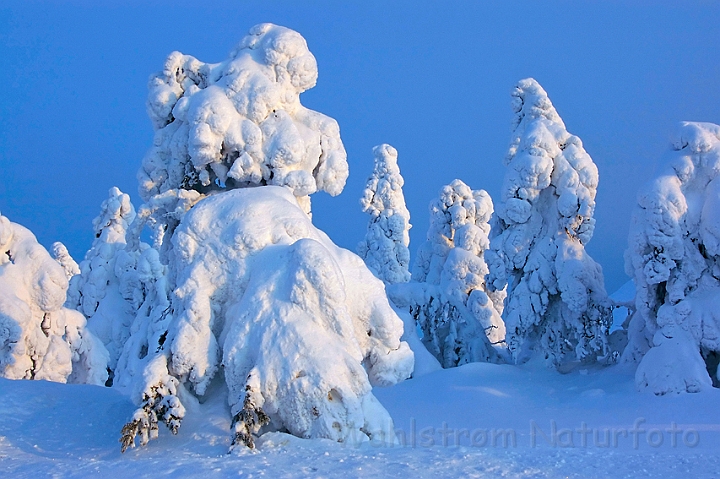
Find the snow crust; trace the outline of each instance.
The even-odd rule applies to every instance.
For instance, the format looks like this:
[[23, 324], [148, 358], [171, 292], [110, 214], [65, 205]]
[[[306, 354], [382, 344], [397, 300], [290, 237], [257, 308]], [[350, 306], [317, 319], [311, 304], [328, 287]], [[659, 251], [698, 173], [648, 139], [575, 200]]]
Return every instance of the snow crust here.
[[402, 188], [404, 184], [397, 161], [398, 154], [396, 149], [386, 143], [373, 148], [374, 160], [374, 171], [368, 180], [360, 202], [364, 212], [371, 216], [365, 238], [358, 246], [358, 253], [373, 273], [387, 284], [401, 283], [410, 281], [409, 264], [410, 260], [409, 245], [410, 214], [406, 207]]
[[194, 190], [204, 194], [210, 191], [261, 185], [287, 186], [300, 198], [306, 210], [311, 210], [308, 195], [320, 190], [336, 195], [342, 191], [348, 175], [346, 156], [336, 120], [301, 106], [299, 94], [315, 86], [318, 74], [316, 61], [302, 36], [289, 29], [267, 23], [254, 26], [223, 63], [214, 64], [204, 63], [191, 56], [175, 52], [169, 55], [162, 70], [150, 79], [147, 109], [156, 131], [153, 146], [145, 158], [138, 174], [141, 197], [147, 202], [153, 196], [177, 189]]
[[515, 114], [510, 147], [504, 163], [508, 167], [497, 209], [497, 217], [488, 254], [489, 275], [488, 282], [490, 291], [508, 290], [504, 318], [507, 329], [507, 343], [516, 361], [523, 362], [535, 351], [544, 356], [550, 365], [561, 368], [578, 361], [592, 361], [607, 354], [606, 336], [611, 322], [611, 306], [605, 291], [601, 268], [584, 250], [593, 233], [595, 198], [599, 178], [597, 169], [578, 137], [569, 134], [543, 88], [533, 78], [519, 81], [512, 94], [512, 107]]
[[169, 304], [164, 298], [131, 326], [132, 333], [119, 360], [115, 378], [119, 387], [129, 388], [134, 402], [140, 406], [126, 435], [140, 434], [143, 443], [157, 434], [157, 422], [164, 421], [175, 431], [185, 414], [183, 395], [185, 388], [199, 396], [207, 394], [221, 369], [229, 392], [228, 398], [235, 432], [234, 442], [252, 446], [254, 433], [280, 429], [301, 437], [321, 437], [343, 442], [350, 437], [385, 435], [392, 440], [392, 420], [371, 394], [371, 385], [389, 386], [411, 375], [414, 357], [406, 342], [400, 342], [404, 325], [389, 305], [382, 282], [375, 278], [359, 257], [334, 245], [325, 234], [315, 228], [288, 188], [267, 186], [260, 188], [238, 189], [211, 196], [197, 203], [184, 217], [172, 236], [171, 277], [174, 282]]
[[0, 376], [11, 379], [40, 379], [58, 382], [79, 382], [95, 384], [104, 384], [106, 377], [107, 352], [101, 343], [87, 330], [85, 319], [80, 313], [63, 307], [68, 287], [68, 279], [65, 271], [38, 242], [30, 231], [0, 215], [0, 301]]
[[635, 304], [637, 312], [630, 322], [628, 346], [623, 357], [624, 361], [639, 362], [636, 378], [638, 388], [648, 388], [656, 394], [675, 392], [695, 392], [717, 382], [717, 358], [720, 351], [720, 317], [718, 312], [720, 292], [720, 169], [720, 126], [708, 123], [683, 122], [679, 125], [665, 172], [639, 193], [629, 233], [629, 247], [626, 253], [626, 272], [634, 278], [637, 289]]
[[389, 288], [389, 294], [395, 304], [409, 309], [421, 330], [423, 343], [445, 368], [476, 361], [499, 361], [504, 347], [505, 329], [501, 317], [504, 292], [487, 292], [485, 281], [488, 269], [483, 256], [489, 245], [490, 220], [493, 210], [491, 198], [484, 190], [473, 190], [460, 180], [454, 180], [451, 184], [444, 187], [429, 206], [431, 218], [426, 241], [418, 250], [413, 269], [412, 283]]

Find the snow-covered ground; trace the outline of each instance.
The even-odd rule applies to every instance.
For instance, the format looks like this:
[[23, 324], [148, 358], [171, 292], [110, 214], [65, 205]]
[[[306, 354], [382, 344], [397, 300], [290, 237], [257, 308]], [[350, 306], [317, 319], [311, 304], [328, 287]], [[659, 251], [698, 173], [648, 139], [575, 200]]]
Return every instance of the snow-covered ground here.
[[188, 417], [176, 437], [163, 428], [158, 440], [120, 454], [119, 431], [135, 408], [129, 399], [110, 388], [0, 379], [0, 477], [165, 477], [485, 477], [718, 477], [720, 468], [720, 390], [714, 389], [695, 394], [659, 396], [635, 392], [633, 371], [620, 366], [561, 375], [537, 364], [515, 366], [474, 363], [456, 368], [436, 371], [374, 392], [393, 417], [401, 446], [366, 443], [358, 446], [323, 440], [305, 440], [278, 433], [265, 434], [254, 451], [242, 448], [226, 454], [231, 440], [230, 417], [223, 395], [215, 395], [204, 404], [190, 404]]

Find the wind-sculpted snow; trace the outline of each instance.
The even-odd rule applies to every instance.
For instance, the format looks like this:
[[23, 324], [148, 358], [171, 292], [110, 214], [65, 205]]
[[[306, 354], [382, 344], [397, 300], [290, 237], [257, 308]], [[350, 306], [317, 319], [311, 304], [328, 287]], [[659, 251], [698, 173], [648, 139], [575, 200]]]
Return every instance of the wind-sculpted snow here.
[[343, 190], [348, 174], [346, 156], [336, 120], [301, 106], [299, 94], [315, 86], [318, 74], [316, 61], [302, 36], [291, 30], [270, 24], [254, 26], [225, 62], [217, 64], [204, 63], [191, 56], [175, 52], [168, 57], [163, 70], [152, 78], [149, 85], [148, 112], [156, 130], [153, 148], [148, 153], [138, 174], [142, 199], [148, 201], [152, 196], [176, 189], [192, 189], [201, 193], [248, 186], [276, 185], [289, 187], [309, 212], [309, 195], [321, 189], [335, 196]]
[[592, 361], [607, 353], [606, 338], [611, 319], [611, 307], [604, 289], [601, 267], [585, 252], [585, 245], [593, 235], [595, 198], [598, 181], [598, 171], [579, 138], [569, 134], [542, 87], [534, 79], [526, 79], [519, 82], [512, 94], [515, 117], [510, 147], [505, 163], [508, 167], [497, 209], [497, 218], [488, 255], [490, 289], [498, 291], [508, 287], [504, 318], [508, 334], [508, 345], [516, 361], [525, 361], [535, 349], [545, 356], [551, 365], [558, 366], [575, 361]]
[[58, 382], [79, 382], [103, 385], [107, 377], [106, 369], [107, 353], [104, 347], [85, 327], [85, 318], [78, 312], [64, 308], [68, 281], [64, 270], [37, 241], [30, 231], [0, 215], [0, 305], [0, 376], [12, 379], [41, 379]]
[[374, 147], [374, 170], [367, 182], [361, 202], [364, 212], [371, 216], [365, 239], [358, 246], [358, 253], [375, 275], [387, 284], [407, 282], [410, 278], [409, 265], [410, 256], [408, 247], [409, 243], [410, 215], [405, 203], [402, 187], [404, 183], [397, 162], [397, 151], [391, 145], [384, 144]]
[[[334, 245], [327, 236], [314, 227], [288, 188], [268, 187], [233, 190], [203, 199], [187, 213], [173, 235], [171, 263], [176, 284], [170, 303], [154, 306], [145, 320], [136, 322], [128, 344], [134, 343], [136, 335], [143, 338], [145, 348], [125, 348], [119, 362], [116, 381], [131, 388], [133, 398], [141, 407], [124, 431], [124, 448], [133, 443], [135, 434], [140, 434], [143, 442], [157, 433], [157, 423], [161, 420], [176, 429], [183, 416], [182, 391], [187, 389], [199, 396], [210, 394], [212, 381], [222, 369], [228, 389], [236, 443], [252, 446], [254, 434], [268, 430], [286, 430], [300, 437], [322, 437], [342, 441], [381, 434], [392, 437], [392, 420], [371, 394], [371, 385], [388, 386], [408, 377], [412, 371], [413, 355], [406, 343], [400, 341], [404, 326], [387, 301], [382, 282], [375, 278], [359, 257]], [[148, 341], [147, 328], [155, 329], [156, 334]]]
[[454, 180], [451, 184], [444, 187], [430, 205], [430, 225], [425, 243], [419, 248], [413, 270], [412, 283], [389, 288], [389, 292], [397, 306], [409, 308], [422, 330], [424, 343], [445, 368], [476, 361], [498, 361], [502, 356], [497, 354], [504, 348], [505, 329], [501, 316], [504, 292], [489, 293], [484, 283], [488, 271], [483, 255], [488, 247], [489, 221], [493, 211], [492, 198], [483, 190], [472, 190], [460, 180]]
[[[679, 126], [667, 170], [638, 195], [638, 205], [634, 213], [629, 238], [629, 248], [626, 254], [626, 271], [636, 282], [636, 313], [629, 325], [629, 342], [623, 358], [628, 361], [641, 361], [636, 376], [637, 387], [648, 388], [657, 394], [686, 391], [694, 392], [720, 380], [717, 376], [717, 363], [720, 352], [720, 222], [720, 125], [684, 122]], [[709, 377], [708, 370], [712, 371], [714, 378]]]

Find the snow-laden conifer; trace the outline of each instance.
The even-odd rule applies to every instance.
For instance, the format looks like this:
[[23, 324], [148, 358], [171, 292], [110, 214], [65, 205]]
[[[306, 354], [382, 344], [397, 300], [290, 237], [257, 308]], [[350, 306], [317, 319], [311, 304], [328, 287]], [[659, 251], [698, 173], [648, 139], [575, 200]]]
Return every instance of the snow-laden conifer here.
[[399, 342], [403, 325], [388, 303], [382, 283], [373, 276], [359, 257], [334, 245], [328, 237], [314, 227], [287, 188], [269, 187], [233, 190], [204, 199], [185, 215], [173, 236], [170, 263], [176, 283], [170, 304], [158, 294], [160, 301], [148, 310], [145, 319], [138, 319], [126, 347], [118, 363], [116, 377], [119, 387], [127, 387], [140, 407], [123, 432], [124, 447], [131, 445], [138, 434], [142, 443], [156, 435], [159, 421], [176, 430], [185, 413], [181, 390], [186, 389], [201, 397], [206, 394], [221, 368], [228, 388], [236, 444], [253, 445], [253, 435], [269, 428], [286, 430], [301, 437], [323, 437], [341, 441], [382, 434], [392, 437], [391, 419], [371, 393], [371, 385], [390, 385], [410, 376], [414, 358], [406, 343]]
[[318, 74], [316, 61], [302, 36], [294, 31], [270, 24], [262, 24], [254, 27], [224, 62], [216, 64], [204, 63], [191, 56], [173, 52], [166, 60], [163, 70], [151, 78], [149, 85], [148, 112], [155, 128], [154, 146], [148, 153], [138, 174], [141, 197], [147, 202], [151, 197], [178, 189], [193, 190], [202, 194], [246, 186], [276, 185], [289, 187], [309, 214], [310, 208], [309, 195], [320, 190], [335, 196], [342, 191], [348, 175], [346, 155], [335, 120], [301, 105], [299, 94], [315, 86]]
[[483, 190], [472, 190], [460, 180], [454, 180], [451, 184], [444, 187], [430, 205], [430, 224], [426, 240], [419, 249], [413, 268], [412, 282], [405, 287], [391, 288], [390, 295], [399, 307], [408, 307], [422, 330], [424, 344], [445, 368], [476, 361], [497, 361], [501, 359], [504, 342], [505, 330], [501, 317], [503, 292], [488, 293], [484, 279], [488, 272], [484, 254], [488, 247], [489, 221], [493, 211], [492, 198]]
[[626, 253], [626, 270], [636, 283], [636, 312], [629, 325], [629, 342], [623, 357], [625, 361], [641, 361], [636, 374], [636, 382], [639, 388], [648, 388], [657, 394], [688, 391], [695, 392], [717, 381], [717, 364], [720, 346], [720, 126], [714, 124], [683, 122], [678, 129], [669, 163], [665, 171], [638, 195], [638, 205], [634, 211], [629, 237], [629, 248]]
[[525, 79], [518, 83], [512, 94], [515, 117], [510, 148], [505, 161], [507, 171], [502, 190], [488, 258], [490, 273], [488, 280], [490, 288], [498, 291], [508, 287], [504, 314], [508, 345], [516, 361], [526, 361], [534, 350], [544, 356], [550, 364], [559, 367], [577, 361], [593, 361], [606, 354], [607, 333], [611, 320], [611, 307], [604, 288], [601, 268], [584, 250], [593, 233], [595, 198], [598, 181], [598, 171], [579, 138], [568, 133], [543, 88], [534, 79]]
[[108, 198], [102, 203], [100, 213], [93, 221], [95, 236], [92, 246], [79, 266], [80, 273], [71, 279], [66, 305], [81, 312], [87, 319], [88, 327], [105, 345], [109, 353], [109, 371], [114, 371], [117, 360], [130, 334], [130, 326], [137, 307], [141, 301], [142, 292], [135, 277], [133, 253], [126, 251], [126, 233], [137, 215], [128, 195], [121, 192], [116, 186], [109, 190]]
[[75, 382], [97, 384], [104, 384], [106, 377], [107, 351], [85, 326], [85, 319], [80, 313], [63, 307], [66, 297], [68, 282], [65, 271], [38, 242], [30, 231], [0, 215], [0, 312], [0, 376], [12, 379], [41, 379], [58, 382]]
[[[165, 70], [150, 82], [149, 113], [156, 126], [155, 142], [139, 175], [144, 203], [127, 233], [127, 250], [141, 252], [136, 268], [143, 295], [115, 370], [115, 385], [128, 391], [139, 408], [122, 430], [122, 450], [157, 436], [160, 422], [176, 433], [185, 414], [187, 400], [227, 390], [233, 425], [233, 443], [253, 447], [254, 436], [268, 430], [285, 430], [302, 437], [323, 437], [345, 442], [384, 434], [386, 441], [392, 438], [392, 421], [371, 393], [371, 385], [391, 385], [411, 375], [414, 357], [406, 343], [400, 341], [404, 326], [389, 304], [382, 283], [374, 277], [359, 257], [338, 247], [310, 223], [308, 195], [320, 189], [334, 195], [341, 192], [347, 176], [346, 156], [335, 120], [301, 106], [298, 94], [314, 85], [317, 75], [315, 60], [300, 34], [268, 23], [254, 27], [226, 62], [212, 66], [175, 52], [168, 59]], [[154, 248], [143, 247], [138, 239], [141, 227], [149, 221], [154, 233]]]
[[374, 160], [374, 170], [367, 182], [361, 201], [363, 211], [371, 216], [365, 238], [358, 246], [358, 253], [373, 273], [387, 284], [392, 284], [406, 282], [410, 280], [409, 263], [410, 256], [408, 248], [409, 242], [410, 216], [406, 206], [402, 190], [404, 182], [398, 166], [396, 149], [386, 143], [373, 148]]

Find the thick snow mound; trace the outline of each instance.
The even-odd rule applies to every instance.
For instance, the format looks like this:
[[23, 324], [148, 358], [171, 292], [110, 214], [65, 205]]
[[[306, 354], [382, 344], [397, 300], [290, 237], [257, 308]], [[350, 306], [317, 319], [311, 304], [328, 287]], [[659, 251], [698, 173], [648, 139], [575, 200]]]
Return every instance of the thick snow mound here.
[[358, 246], [358, 253], [375, 275], [387, 284], [407, 282], [410, 278], [409, 265], [410, 256], [408, 247], [409, 243], [410, 215], [405, 204], [402, 188], [404, 183], [397, 161], [398, 153], [391, 145], [383, 144], [373, 148], [374, 160], [374, 170], [367, 182], [361, 201], [363, 211], [371, 216], [365, 238]]
[[58, 382], [84, 382], [103, 385], [107, 377], [106, 369], [107, 353], [104, 347], [85, 327], [85, 319], [80, 313], [63, 307], [68, 287], [66, 272], [37, 241], [30, 231], [0, 215], [0, 312], [0, 376], [12, 379], [41, 379]]
[[611, 308], [605, 292], [601, 268], [585, 251], [584, 245], [591, 239], [594, 227], [593, 217], [598, 179], [598, 170], [577, 136], [569, 134], [543, 88], [534, 79], [525, 79], [518, 83], [512, 94], [515, 117], [510, 147], [505, 162], [508, 167], [500, 199], [488, 260], [490, 271], [488, 281], [492, 290], [508, 289], [504, 316], [508, 334], [508, 345], [517, 361], [525, 361], [536, 348], [555, 366], [579, 361], [591, 361], [607, 353], [606, 338], [611, 321]]
[[228, 389], [236, 442], [252, 446], [254, 433], [282, 429], [301, 437], [322, 437], [342, 441], [361, 436], [392, 435], [391, 419], [371, 394], [371, 385], [389, 386], [411, 375], [414, 355], [401, 339], [404, 325], [389, 305], [382, 282], [373, 276], [359, 257], [334, 245], [326, 235], [315, 228], [288, 188], [267, 187], [232, 190], [203, 199], [186, 214], [172, 237], [173, 246], [170, 261], [176, 286], [169, 304], [160, 304], [146, 321], [135, 324], [128, 344], [133, 344], [135, 335], [147, 337], [148, 328], [156, 332], [142, 349], [125, 347], [120, 362], [126, 366], [118, 372], [117, 383], [131, 388], [132, 397], [141, 407], [124, 432], [128, 446], [135, 434], [141, 434], [144, 442], [155, 434], [159, 419], [176, 429], [183, 415], [182, 392], [187, 388], [199, 396], [209, 393], [212, 380], [222, 370]]
[[626, 269], [637, 285], [636, 312], [629, 326], [629, 343], [623, 358], [628, 361], [641, 361], [637, 373], [638, 387], [648, 387], [657, 394], [686, 391], [692, 392], [717, 381], [717, 365], [720, 352], [720, 316], [717, 299], [720, 294], [720, 151], [720, 125], [684, 122], [678, 128], [667, 170], [638, 195], [638, 205], [634, 213], [629, 236], [629, 248], [626, 254]]
[[485, 281], [488, 269], [483, 256], [489, 245], [490, 220], [493, 210], [492, 200], [485, 190], [473, 190], [460, 180], [454, 180], [451, 184], [443, 187], [438, 197], [430, 203], [430, 223], [426, 242], [419, 248], [413, 270], [412, 283], [389, 288], [390, 294], [397, 306], [408, 308], [423, 333], [422, 341], [444, 367], [451, 367], [470, 362], [499, 360], [498, 352], [504, 348], [505, 329], [501, 316], [504, 292], [487, 292]]
[[153, 196], [174, 189], [192, 189], [201, 192], [259, 185], [288, 186], [296, 196], [304, 198], [303, 205], [309, 212], [309, 200], [306, 196], [320, 190], [336, 195], [342, 191], [348, 175], [346, 156], [336, 120], [301, 106], [299, 95], [315, 85], [318, 74], [316, 61], [302, 36], [294, 31], [270, 24], [254, 26], [225, 62], [217, 64], [204, 63], [191, 56], [173, 52], [167, 59], [163, 70], [151, 78], [149, 86], [148, 112], [156, 130], [153, 148], [148, 153], [138, 174], [142, 199], [147, 201]]

